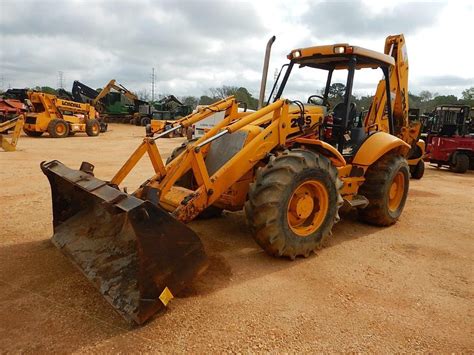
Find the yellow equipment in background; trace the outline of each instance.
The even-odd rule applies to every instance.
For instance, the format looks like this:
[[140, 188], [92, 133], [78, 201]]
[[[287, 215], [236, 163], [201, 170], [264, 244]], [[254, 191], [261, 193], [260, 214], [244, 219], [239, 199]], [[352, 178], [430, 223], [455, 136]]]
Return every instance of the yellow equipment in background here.
[[[288, 56], [289, 61], [273, 102], [255, 112], [239, 112], [236, 100], [230, 97], [207, 107], [176, 122], [172, 128], [162, 131], [155, 137], [146, 137], [110, 182], [94, 178], [92, 164], [84, 162], [79, 170], [70, 169], [58, 161], [44, 162], [41, 166], [51, 185], [53, 202], [54, 228], [53, 243], [76, 264], [120, 314], [130, 321], [143, 323], [166, 305], [172, 296], [178, 293], [206, 267], [206, 257], [203, 246], [196, 233], [185, 225], [200, 215], [218, 215], [223, 209], [235, 211], [244, 209], [251, 233], [256, 241], [268, 254], [293, 259], [299, 256], [308, 256], [322, 246], [339, 217], [340, 206], [358, 208], [360, 221], [380, 226], [391, 225], [399, 219], [407, 198], [410, 173], [406, 158], [417, 143], [416, 128], [410, 126], [408, 115], [408, 61], [403, 34], [386, 38], [385, 54], [347, 44], [341, 44], [295, 49]], [[291, 74], [299, 66], [327, 71], [326, 89], [323, 95], [311, 95], [305, 102], [281, 98]], [[155, 141], [177, 130], [186, 128], [216, 112], [224, 112], [224, 118], [198, 139], [189, 141], [175, 150], [167, 163], [163, 162]], [[380, 82], [370, 110], [365, 117], [358, 115], [352, 96], [354, 73], [365, 68], [380, 69], [385, 77]], [[119, 186], [146, 152], [156, 172], [132, 194], [120, 191]], [[343, 101], [332, 107], [327, 103], [333, 72], [338, 70], [347, 72], [346, 92]]]
[[59, 98], [51, 94], [30, 91], [28, 94], [29, 100], [33, 108], [33, 112], [28, 112], [25, 119], [24, 132], [29, 136], [38, 137], [47, 132], [52, 138], [62, 138], [73, 135], [78, 132], [85, 132], [89, 136], [97, 136], [100, 132], [100, 124], [96, 117], [98, 116], [95, 109], [92, 105], [80, 103]]
[[[1, 123], [0, 124], [0, 145], [4, 151], [15, 151], [18, 140], [21, 133], [21, 130], [24, 124], [24, 115], [20, 115], [12, 119]], [[13, 133], [10, 142], [8, 141], [6, 137], [2, 135], [3, 133], [7, 134], [9, 129], [13, 129]]]

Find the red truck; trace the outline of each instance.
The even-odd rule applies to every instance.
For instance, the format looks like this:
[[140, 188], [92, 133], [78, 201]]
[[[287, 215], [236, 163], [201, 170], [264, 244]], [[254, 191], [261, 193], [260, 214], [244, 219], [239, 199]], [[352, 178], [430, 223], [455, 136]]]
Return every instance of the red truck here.
[[427, 146], [424, 160], [437, 165], [437, 167], [448, 166], [453, 172], [460, 173], [464, 173], [469, 169], [474, 169], [474, 143], [473, 120], [471, 108], [465, 105], [445, 105], [436, 107], [431, 118], [429, 128], [426, 139]]

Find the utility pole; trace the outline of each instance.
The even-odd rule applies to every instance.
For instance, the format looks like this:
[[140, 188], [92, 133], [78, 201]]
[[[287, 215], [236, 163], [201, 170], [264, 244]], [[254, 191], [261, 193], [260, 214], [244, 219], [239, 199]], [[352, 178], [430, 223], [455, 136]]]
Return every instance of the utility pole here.
[[58, 71], [58, 88], [60, 89], [64, 89], [64, 75], [63, 71]]
[[152, 68], [151, 81], [151, 101], [154, 102], [155, 90], [155, 68]]

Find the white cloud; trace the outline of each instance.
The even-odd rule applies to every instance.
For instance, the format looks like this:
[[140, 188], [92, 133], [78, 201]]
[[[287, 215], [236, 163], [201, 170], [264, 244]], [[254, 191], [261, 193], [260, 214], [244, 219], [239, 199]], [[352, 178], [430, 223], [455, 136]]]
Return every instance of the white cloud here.
[[[40, 85], [56, 86], [58, 70], [64, 71], [68, 89], [76, 78], [93, 87], [100, 87], [113, 77], [134, 91], [149, 90], [151, 67], [156, 67], [158, 92], [180, 95], [202, 95], [208, 88], [224, 85], [244, 86], [257, 97], [265, 44], [271, 35], [278, 36], [273, 48], [267, 92], [271, 89], [274, 71], [287, 61], [286, 54], [293, 48], [339, 42], [343, 41], [381, 51], [386, 35], [405, 31], [410, 61], [410, 90], [415, 93], [424, 90], [460, 96], [462, 90], [474, 84], [474, 48], [470, 42], [472, 36], [471, 21], [474, 16], [474, 7], [471, 2], [423, 2], [357, 1], [347, 2], [282, 1], [178, 1], [66, 1], [0, 0], [0, 73], [4, 86], [20, 87]], [[316, 73], [303, 76], [297, 74], [288, 95], [305, 95], [324, 85], [324, 75]], [[381, 73], [369, 72], [357, 74], [356, 92], [365, 94], [374, 90]]]

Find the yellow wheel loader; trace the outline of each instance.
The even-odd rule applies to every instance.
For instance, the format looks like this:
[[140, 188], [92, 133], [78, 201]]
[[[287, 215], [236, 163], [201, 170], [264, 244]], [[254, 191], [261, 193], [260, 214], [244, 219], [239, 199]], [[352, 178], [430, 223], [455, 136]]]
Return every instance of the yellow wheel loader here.
[[[109, 182], [94, 177], [92, 164], [84, 162], [79, 170], [70, 169], [58, 161], [42, 162], [41, 167], [51, 185], [53, 205], [54, 244], [71, 259], [121, 315], [132, 322], [143, 323], [161, 309], [206, 267], [206, 254], [200, 239], [186, 224], [202, 214], [217, 214], [224, 209], [231, 211], [245, 210], [250, 234], [268, 254], [293, 259], [299, 256], [308, 256], [322, 246], [339, 217], [338, 210], [343, 204], [358, 209], [361, 221], [380, 226], [389, 226], [399, 219], [406, 202], [409, 184], [409, 169], [406, 158], [417, 142], [416, 128], [410, 126], [408, 118], [408, 61], [403, 34], [386, 38], [385, 54], [347, 44], [326, 45], [293, 50], [288, 56], [289, 60], [274, 100], [255, 112], [239, 112], [236, 100], [230, 97], [207, 107], [176, 122], [174, 126], [151, 137], [145, 137], [137, 149]], [[165, 165], [154, 141], [174, 131], [188, 127], [216, 112], [224, 112], [224, 118], [203, 136], [178, 148]], [[317, 103], [313, 94], [306, 102], [283, 99], [283, 94], [292, 74], [304, 67], [326, 71], [326, 90]], [[357, 109], [352, 101], [352, 89], [355, 72], [366, 68], [380, 69], [384, 77], [379, 83], [372, 105], [366, 116], [357, 120]], [[149, 155], [156, 174], [147, 180], [131, 195], [119, 189], [120, 184], [145, 154]], [[333, 73], [341, 70], [347, 74], [345, 99], [333, 108], [328, 107], [327, 100]]]
[[100, 132], [100, 123], [96, 117], [98, 116], [93, 106], [89, 104], [85, 104], [59, 98], [54, 95], [40, 92], [29, 91], [28, 98], [34, 110], [26, 114], [25, 123], [23, 130], [28, 136], [35, 137], [40, 137], [43, 133], [48, 132], [49, 136], [53, 138], [65, 138], [79, 132], [84, 132], [89, 136], [97, 136]]

